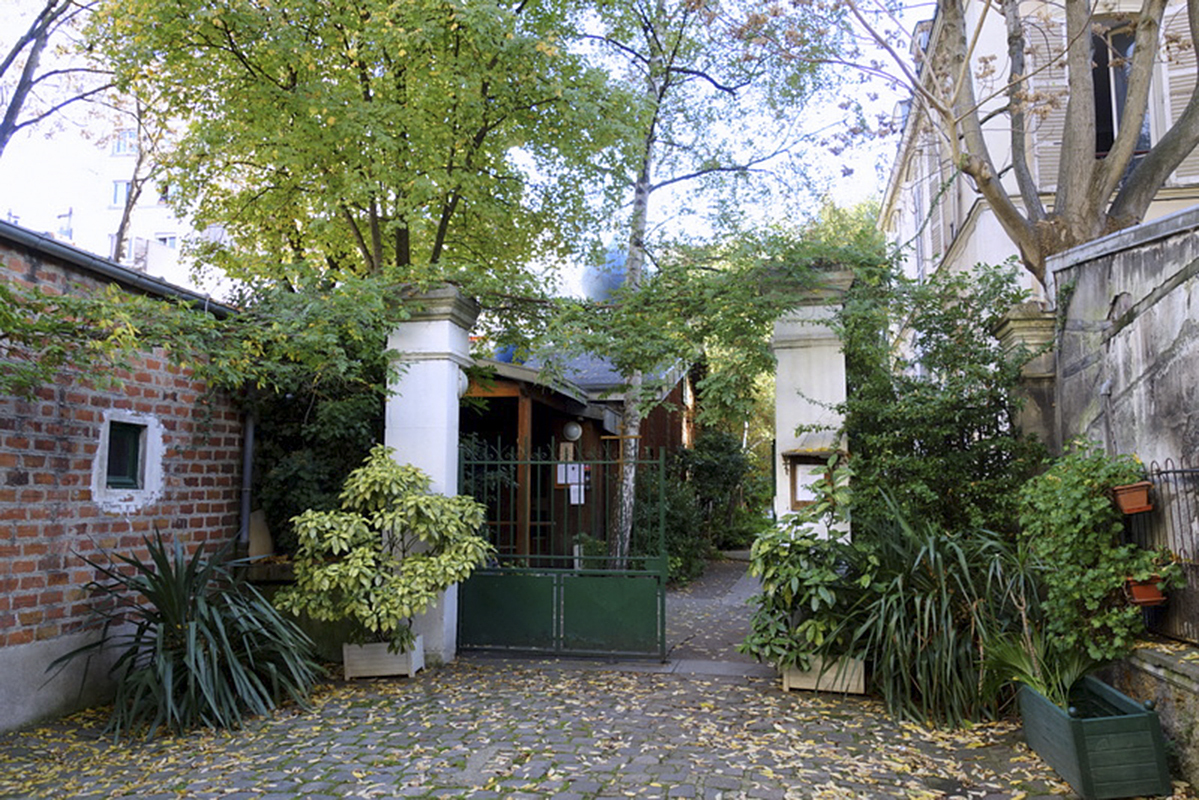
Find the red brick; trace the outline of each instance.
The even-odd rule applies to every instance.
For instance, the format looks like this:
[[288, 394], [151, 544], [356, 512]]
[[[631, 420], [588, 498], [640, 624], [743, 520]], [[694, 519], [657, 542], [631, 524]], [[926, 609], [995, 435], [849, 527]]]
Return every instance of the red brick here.
[[33, 631], [29, 629], [25, 629], [16, 631], [7, 635], [4, 642], [5, 646], [13, 646], [27, 644], [33, 641]]
[[38, 641], [44, 641], [59, 637], [62, 633], [62, 629], [60, 625], [52, 624], [43, 624], [35, 631], [35, 639]]

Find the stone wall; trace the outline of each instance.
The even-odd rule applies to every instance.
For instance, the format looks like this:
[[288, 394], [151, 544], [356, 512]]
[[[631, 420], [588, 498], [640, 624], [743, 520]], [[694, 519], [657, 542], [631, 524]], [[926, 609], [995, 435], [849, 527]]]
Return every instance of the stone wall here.
[[1104, 444], [1109, 452], [1133, 452], [1147, 462], [1193, 454], [1199, 447], [1199, 300], [1199, 209], [1192, 209], [1094, 241], [1050, 260], [1056, 291], [1059, 334], [1057, 365], [1057, 427], [1063, 444], [1080, 435]]
[[[30, 400], [0, 395], [0, 730], [56, 714], [104, 696], [105, 682], [90, 680], [80, 695], [81, 663], [47, 684], [46, 666], [54, 657], [85, 642], [90, 599], [84, 586], [97, 576], [81, 557], [102, 558], [105, 553], [144, 553], [143, 538], [160, 529], [169, 540], [182, 537], [189, 547], [226, 542], [237, 534], [239, 519], [242, 419], [227, 397], [207, 397], [204, 386], [158, 351], [140, 357], [118, 387], [100, 388], [87, 381], [87, 365], [76, 365]], [[53, 293], [94, 291], [109, 281], [80, 265], [0, 237], [0, 280]], [[111, 488], [106, 477], [108, 436], [115, 422], [140, 433], [140, 481], [127, 488]], [[103, 663], [91, 665], [89, 680], [103, 675]]]
[[[1080, 436], [1100, 443], [1110, 452], [1133, 453], [1148, 462], [1185, 458], [1192, 460], [1199, 444], [1199, 211], [1198, 207], [1114, 234], [1050, 259], [1057, 300], [1056, 423], [1063, 445]], [[1199, 741], [1199, 670], [1195, 669], [1196, 648], [1178, 642], [1147, 646], [1109, 670], [1105, 679], [1134, 698], [1156, 703], [1164, 729], [1175, 747], [1175, 766], [1192, 784], [1199, 782], [1199, 760], [1194, 751]], [[1182, 597], [1173, 596], [1171, 613], [1177, 613]]]

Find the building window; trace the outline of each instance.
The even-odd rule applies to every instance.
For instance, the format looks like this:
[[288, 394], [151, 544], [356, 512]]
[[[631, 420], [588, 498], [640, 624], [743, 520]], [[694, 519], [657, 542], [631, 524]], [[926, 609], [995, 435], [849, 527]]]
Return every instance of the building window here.
[[144, 466], [145, 462], [146, 426], [132, 423], [111, 420], [108, 424], [108, 432], [105, 484], [107, 488], [132, 489], [141, 489], [144, 485]]
[[112, 145], [112, 155], [136, 155], [138, 151], [138, 144], [137, 131], [134, 129], [121, 129], [114, 133]]
[[[1134, 48], [1134, 30], [1131, 24], [1117, 23], [1092, 36], [1092, 54], [1096, 123], [1096, 155], [1102, 157], [1110, 151], [1116, 137], [1126, 101]], [[1151, 142], [1149, 114], [1146, 112], [1134, 151], [1139, 154], [1147, 152], [1150, 148]]]
[[113, 184], [112, 205], [119, 208], [124, 208], [126, 204], [130, 189], [130, 181], [126, 180], [115, 180]]
[[172, 249], [177, 249], [177, 235], [173, 233], [160, 233], [155, 236], [156, 241], [160, 244]]

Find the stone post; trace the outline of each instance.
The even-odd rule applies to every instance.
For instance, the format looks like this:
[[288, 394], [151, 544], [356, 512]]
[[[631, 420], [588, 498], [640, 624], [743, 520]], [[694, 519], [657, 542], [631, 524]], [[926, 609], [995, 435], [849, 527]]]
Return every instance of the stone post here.
[[845, 362], [840, 338], [831, 325], [840, 306], [840, 300], [852, 280], [852, 273], [838, 272], [829, 275], [824, 287], [812, 291], [800, 306], [775, 322], [771, 348], [777, 360], [775, 426], [775, 514], [780, 516], [793, 512], [814, 497], [809, 487], [820, 478], [819, 470], [841, 447], [838, 438], [843, 419], [835, 407], [846, 400], [846, 379]]
[[1025, 402], [1016, 420], [1024, 435], [1036, 435], [1054, 454], [1061, 451], [1056, 421], [1055, 401], [1056, 359], [1055, 336], [1056, 332], [1056, 316], [1053, 311], [1046, 311], [1038, 302], [1027, 302], [1013, 307], [1003, 318], [993, 332], [1006, 353], [1021, 347], [1036, 355], [1021, 369], [1020, 392]]
[[[403, 371], [389, 386], [391, 392], [386, 405], [385, 445], [395, 449], [395, 460], [418, 467], [431, 476], [433, 492], [448, 495], [458, 494], [459, 398], [465, 386], [464, 367], [470, 365], [469, 332], [479, 314], [479, 305], [449, 286], [417, 296], [411, 302], [415, 309], [410, 319], [400, 324], [389, 338], [388, 348], [398, 354]], [[427, 657], [447, 662], [456, 656], [457, 590], [455, 585], [425, 614], [415, 620], [414, 631], [424, 636]]]

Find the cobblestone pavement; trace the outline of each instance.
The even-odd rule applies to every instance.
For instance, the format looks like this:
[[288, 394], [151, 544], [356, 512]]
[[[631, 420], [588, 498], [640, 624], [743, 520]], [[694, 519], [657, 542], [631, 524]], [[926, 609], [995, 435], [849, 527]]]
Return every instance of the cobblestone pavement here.
[[730, 640], [748, 617], [736, 598], [746, 593], [742, 567], [717, 567], [707, 582], [671, 596], [671, 661], [667, 664], [608, 664], [466, 658], [410, 679], [334, 682], [320, 691], [310, 709], [291, 707], [233, 733], [202, 733], [145, 744], [112, 744], [100, 736], [103, 711], [89, 711], [48, 725], [0, 737], [0, 797], [37, 798], [368, 798], [413, 797], [613, 798], [630, 796], [720, 798], [1030, 798], [1068, 795], [1067, 788], [1019, 742], [1019, 733], [1012, 725], [984, 725], [965, 733], [934, 732], [890, 721], [875, 700], [782, 691], [775, 678], [730, 650]]

